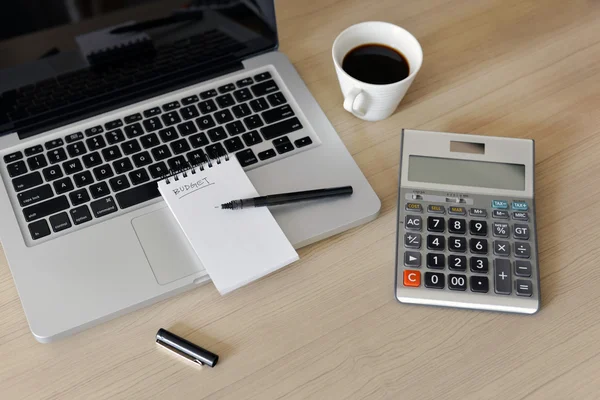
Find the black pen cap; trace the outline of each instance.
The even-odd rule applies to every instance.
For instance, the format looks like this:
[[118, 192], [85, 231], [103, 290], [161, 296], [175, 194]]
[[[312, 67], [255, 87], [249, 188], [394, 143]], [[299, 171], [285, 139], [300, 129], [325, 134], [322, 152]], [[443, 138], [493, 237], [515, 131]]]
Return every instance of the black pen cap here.
[[161, 328], [156, 335], [156, 341], [160, 344], [175, 351], [183, 354], [197, 362], [210, 367], [213, 367], [217, 364], [219, 357], [215, 354], [181, 337]]

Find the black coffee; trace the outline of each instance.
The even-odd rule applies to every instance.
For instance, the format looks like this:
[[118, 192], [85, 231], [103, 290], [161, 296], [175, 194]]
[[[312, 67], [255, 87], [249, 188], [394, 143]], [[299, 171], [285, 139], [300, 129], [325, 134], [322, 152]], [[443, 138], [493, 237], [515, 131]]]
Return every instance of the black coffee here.
[[360, 81], [372, 84], [389, 84], [397, 82], [407, 78], [410, 74], [410, 68], [407, 60], [400, 52], [390, 47], [380, 44], [364, 44], [353, 49], [345, 56], [342, 63], [342, 67], [344, 71], [354, 78]]

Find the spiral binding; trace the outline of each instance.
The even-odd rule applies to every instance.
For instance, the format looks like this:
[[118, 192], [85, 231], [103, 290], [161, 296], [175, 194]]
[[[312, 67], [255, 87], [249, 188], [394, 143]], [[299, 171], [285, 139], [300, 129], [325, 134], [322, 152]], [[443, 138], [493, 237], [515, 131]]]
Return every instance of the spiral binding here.
[[207, 161], [200, 163], [192, 165], [188, 167], [177, 170], [172, 170], [165, 174], [162, 179], [168, 184], [178, 181], [183, 178], [187, 178], [189, 174], [193, 175], [208, 168], [212, 168], [216, 164], [218, 165], [225, 161], [230, 161], [229, 153], [226, 152], [224, 156], [220, 156], [213, 160], [207, 157]]

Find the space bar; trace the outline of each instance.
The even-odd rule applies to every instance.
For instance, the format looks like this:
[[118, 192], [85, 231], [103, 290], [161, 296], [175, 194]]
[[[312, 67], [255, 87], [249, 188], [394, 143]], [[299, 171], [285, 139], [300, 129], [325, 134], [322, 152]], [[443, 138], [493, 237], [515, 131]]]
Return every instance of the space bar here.
[[131, 189], [119, 192], [115, 195], [117, 201], [121, 209], [127, 208], [161, 196], [161, 195], [158, 189], [158, 184], [155, 180], [135, 187]]

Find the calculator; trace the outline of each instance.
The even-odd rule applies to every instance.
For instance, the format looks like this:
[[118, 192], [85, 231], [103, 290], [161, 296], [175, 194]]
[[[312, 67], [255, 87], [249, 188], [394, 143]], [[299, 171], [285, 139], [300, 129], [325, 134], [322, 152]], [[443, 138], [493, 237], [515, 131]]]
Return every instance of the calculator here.
[[534, 140], [411, 130], [402, 130], [398, 204], [395, 293], [399, 302], [530, 314], [537, 312], [540, 306], [540, 291], [534, 192]]

